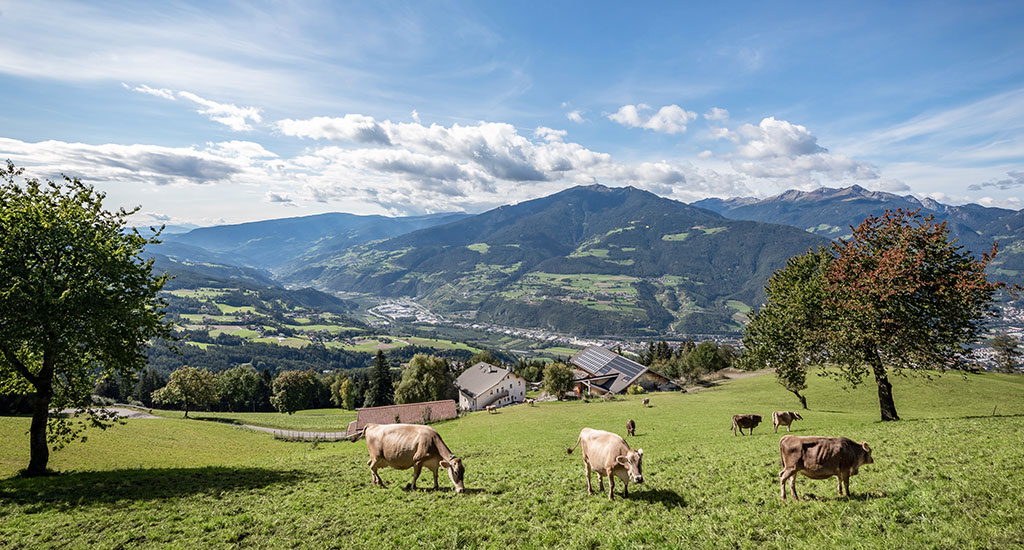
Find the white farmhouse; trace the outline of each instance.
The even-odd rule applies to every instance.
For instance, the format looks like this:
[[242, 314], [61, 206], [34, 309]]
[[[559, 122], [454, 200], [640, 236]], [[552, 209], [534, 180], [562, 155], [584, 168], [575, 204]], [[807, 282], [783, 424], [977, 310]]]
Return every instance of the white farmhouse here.
[[517, 403], [522, 403], [525, 399], [527, 380], [508, 369], [481, 362], [466, 369], [456, 380], [456, 385], [459, 390], [459, 405], [461, 409], [469, 411], [481, 410], [490, 405], [494, 405], [499, 407]]

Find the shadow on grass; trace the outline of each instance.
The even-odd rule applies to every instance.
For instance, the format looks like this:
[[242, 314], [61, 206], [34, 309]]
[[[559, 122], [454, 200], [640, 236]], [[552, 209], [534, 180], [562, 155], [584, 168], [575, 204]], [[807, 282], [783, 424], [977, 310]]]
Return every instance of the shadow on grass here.
[[937, 417], [905, 418], [901, 418], [898, 422], [920, 422], [925, 421], [948, 420], [982, 419], [994, 419], [1017, 418], [1024, 417], [1024, 413], [1017, 413], [1013, 414], [989, 414], [975, 415], [959, 416]]
[[257, 468], [205, 467], [195, 468], [128, 469], [97, 472], [84, 472], [36, 478], [12, 478], [0, 481], [0, 502], [32, 506], [34, 510], [60, 509], [85, 505], [168, 499], [204, 494], [217, 495], [223, 492], [254, 490], [276, 484], [297, 482], [307, 477], [305, 473]]
[[632, 492], [628, 498], [632, 500], [642, 500], [651, 503], [657, 503], [669, 508], [682, 507], [686, 506], [685, 498], [673, 491], [662, 489], [656, 489], [654, 490], [648, 490]]

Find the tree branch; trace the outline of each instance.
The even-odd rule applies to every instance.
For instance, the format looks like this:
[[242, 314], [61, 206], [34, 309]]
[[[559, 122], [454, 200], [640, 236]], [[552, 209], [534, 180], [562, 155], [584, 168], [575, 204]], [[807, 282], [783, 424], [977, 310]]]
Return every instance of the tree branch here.
[[7, 362], [11, 364], [17, 372], [27, 379], [33, 386], [37, 387], [39, 386], [40, 378], [30, 372], [25, 364], [12, 352], [4, 345], [0, 350]]

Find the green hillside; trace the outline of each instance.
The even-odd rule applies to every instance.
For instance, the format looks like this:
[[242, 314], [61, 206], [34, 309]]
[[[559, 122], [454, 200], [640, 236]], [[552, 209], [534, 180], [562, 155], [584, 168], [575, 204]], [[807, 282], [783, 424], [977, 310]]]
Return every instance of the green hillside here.
[[667, 332], [736, 332], [739, 328], [730, 299], [752, 306], [763, 301], [763, 282], [788, 258], [826, 241], [797, 228], [725, 219], [716, 214], [634, 188], [576, 187], [547, 197], [497, 209], [484, 214], [316, 258], [286, 275], [286, 280], [332, 289], [386, 296], [412, 296], [439, 312], [475, 311], [479, 320], [509, 325], [546, 328], [585, 335], [657, 335]]
[[[778, 501], [778, 436], [763, 424], [751, 436], [734, 437], [729, 430], [730, 415], [794, 408], [795, 400], [767, 375], [739, 380], [696, 393], [652, 394], [649, 410], [632, 397], [613, 402], [546, 403], [501, 409], [499, 414], [478, 413], [435, 425], [449, 446], [465, 460], [467, 494], [456, 496], [442, 473], [441, 491], [430, 491], [429, 473], [423, 474], [418, 492], [402, 490], [410, 471], [381, 470], [389, 488], [371, 488], [365, 443], [292, 444], [222, 423], [177, 419], [133, 420], [52, 454], [51, 465], [66, 475], [35, 479], [8, 478], [27, 462], [27, 418], [0, 417], [0, 440], [18, 443], [0, 447], [0, 546], [19, 548], [291, 547], [360, 548], [458, 547], [463, 548], [572, 547], [820, 548], [841, 546], [887, 548], [1004, 548], [1024, 545], [1024, 376], [953, 374], [928, 382], [918, 378], [895, 379], [895, 394], [903, 421], [880, 424], [872, 387], [845, 392], [838, 383], [812, 376], [807, 394], [812, 408], [793, 428], [796, 435], [843, 435], [872, 444], [875, 460], [850, 481], [852, 499], [835, 497], [835, 481], [797, 480], [803, 502]], [[586, 495], [580, 453], [564, 454], [584, 426], [621, 432], [630, 417], [638, 423], [631, 446], [644, 448], [644, 485], [632, 485], [629, 498]]]

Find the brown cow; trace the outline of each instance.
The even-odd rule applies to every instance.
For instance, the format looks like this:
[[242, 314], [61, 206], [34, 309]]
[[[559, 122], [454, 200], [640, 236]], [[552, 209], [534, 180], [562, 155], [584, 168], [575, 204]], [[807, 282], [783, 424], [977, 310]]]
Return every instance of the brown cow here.
[[597, 472], [599, 479], [599, 490], [603, 491], [603, 477], [609, 477], [609, 499], [613, 501], [614, 478], [619, 477], [624, 483], [623, 496], [628, 498], [628, 484], [630, 480], [638, 484], [643, 482], [642, 469], [643, 449], [631, 450], [623, 438], [616, 434], [604, 431], [583, 428], [575, 445], [566, 451], [570, 455], [576, 447], [582, 445], [581, 449], [586, 473], [588, 495], [592, 494], [591, 471]]
[[497, 407], [494, 405], [489, 405], [485, 407], [486, 411], [491, 414], [496, 414], [497, 412]]
[[634, 420], [630, 419], [627, 423], [626, 425], [627, 433], [629, 436], [634, 436], [635, 438], [635, 428], [636, 426]]
[[371, 470], [373, 485], [386, 486], [376, 471], [381, 467], [390, 467], [401, 471], [413, 467], [413, 478], [409, 487], [414, 490], [423, 466], [433, 471], [434, 489], [438, 489], [438, 467], [445, 468], [458, 493], [464, 493], [464, 475], [465, 469], [460, 458], [456, 457], [446, 445], [436, 430], [428, 426], [412, 424], [367, 424], [359, 436], [353, 439], [366, 438], [370, 458], [367, 464]]
[[786, 481], [789, 480], [794, 500], [799, 500], [795, 486], [795, 477], [798, 472], [812, 479], [826, 479], [834, 475], [838, 478], [837, 491], [841, 497], [844, 493], [849, 497], [849, 477], [857, 474], [860, 466], [873, 463], [872, 451], [867, 442], [858, 443], [847, 438], [818, 437], [786, 435], [780, 441], [780, 452], [783, 469], [779, 475], [782, 501], [786, 500]]
[[740, 435], [745, 435], [742, 430], [745, 428], [749, 430], [749, 434], [752, 435], [752, 430], [763, 420], [761, 415], [746, 414], [742, 415], [733, 415], [732, 420], [732, 430], [735, 436], [738, 427]]
[[774, 411], [772, 414], [774, 430], [776, 434], [779, 426], [784, 426], [787, 428], [787, 432], [790, 432], [790, 425], [796, 420], [803, 420], [802, 416], [798, 413], [794, 412]]

